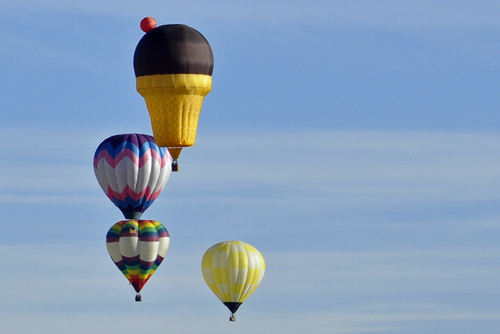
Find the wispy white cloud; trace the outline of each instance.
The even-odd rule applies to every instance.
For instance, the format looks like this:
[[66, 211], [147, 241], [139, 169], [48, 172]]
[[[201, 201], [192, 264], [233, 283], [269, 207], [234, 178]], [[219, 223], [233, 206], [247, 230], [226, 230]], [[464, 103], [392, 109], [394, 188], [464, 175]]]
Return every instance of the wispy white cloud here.
[[[314, 299], [325, 293], [343, 300], [345, 295], [385, 295], [444, 293], [485, 293], [499, 289], [495, 277], [500, 273], [500, 267], [495, 263], [500, 251], [495, 248], [490, 249], [416, 250], [340, 252], [333, 251], [317, 252], [270, 252], [266, 258], [268, 267], [277, 269], [277, 271], [270, 270], [270, 274], [266, 278], [272, 288], [266, 293], [275, 295], [274, 299], [283, 299], [293, 291], [305, 298], [309, 295]], [[331, 304], [334, 309], [338, 304], [332, 299]], [[443, 300], [443, 306], [447, 302]]]
[[[75, 327], [75, 333], [106, 333], [116, 328], [125, 333], [134, 333], [145, 325], [152, 331], [164, 330], [166, 322], [169, 330], [187, 333], [203, 332], [214, 333], [230, 329], [245, 333], [275, 333], [278, 329], [290, 333], [303, 333], [308, 330], [320, 333], [359, 333], [370, 332], [393, 333], [412, 333], [411, 329], [415, 324], [431, 333], [440, 333], [432, 327], [440, 323], [452, 323], [482, 322], [495, 325], [499, 318], [500, 310], [489, 304], [479, 308], [470, 304], [469, 295], [485, 296], [499, 289], [497, 277], [500, 269], [495, 263], [500, 254], [498, 249], [458, 249], [454, 251], [424, 250], [385, 252], [303, 252], [299, 249], [295, 252], [263, 252], [267, 263], [266, 275], [261, 285], [238, 312], [236, 324], [227, 323], [227, 312], [204, 284], [199, 267], [202, 251], [198, 245], [193, 248], [174, 247], [160, 268], [150, 280], [143, 293], [144, 301], [138, 304], [133, 301], [134, 292], [108, 257], [101, 242], [82, 243], [36, 244], [26, 245], [0, 246], [0, 250], [6, 254], [18, 254], [6, 258], [4, 263], [9, 269], [0, 276], [3, 285], [10, 288], [4, 291], [1, 316], [3, 328], [15, 328], [17, 333], [31, 333], [35, 327], [38, 333], [65, 333], [70, 323]], [[28, 316], [32, 321], [18, 321]], [[453, 300], [448, 300], [450, 295], [456, 296]]]
[[3, 157], [0, 161], [0, 201], [10, 203], [38, 203], [51, 202], [66, 203], [84, 202], [88, 201], [88, 196], [94, 192], [95, 179], [93, 173], [92, 161], [94, 149], [88, 144], [99, 143], [94, 136], [82, 136], [62, 130], [54, 130], [47, 127], [35, 129], [13, 127], [9, 129], [3, 129], [0, 133], [1, 142], [0, 147]]
[[495, 185], [500, 177], [498, 171], [500, 147], [494, 134], [411, 132], [321, 132], [308, 131], [291, 133], [257, 133], [207, 137], [199, 141], [194, 155], [188, 155], [181, 161], [189, 170], [189, 177], [180, 176], [182, 184], [191, 191], [193, 187], [226, 189], [248, 187], [260, 187], [270, 193], [286, 190], [300, 196], [339, 200], [343, 202], [356, 201], [381, 203], [379, 202], [492, 200], [499, 199]]
[[[87, 315], [83, 314], [65, 315], [26, 314], [22, 316], [2, 315], [1, 319], [5, 330], [11, 330], [21, 334], [29, 334], [35, 332], [42, 334], [49, 333], [57, 334], [62, 333], [67, 333], [68, 328], [74, 328], [71, 333], [80, 334], [90, 333], [103, 334], [119, 330], [120, 333], [131, 334], [142, 331], [146, 328], [150, 331], [174, 331], [189, 334], [202, 333], [213, 334], [230, 331], [247, 334], [258, 332], [266, 334], [274, 333], [285, 330], [289, 333], [303, 333], [309, 331], [322, 334], [336, 333], [343, 334], [366, 333], [412, 333], [412, 327], [444, 321], [454, 324], [477, 320], [496, 323], [497, 313], [484, 314], [438, 313], [418, 313], [414, 312], [395, 314], [390, 316], [374, 313], [367, 314], [353, 313], [333, 313], [320, 312], [312, 314], [296, 315], [283, 315], [254, 313], [237, 316], [237, 320], [234, 324], [227, 321], [228, 316], [199, 314], [179, 315], [155, 311], [147, 312], [137, 311], [136, 315]], [[441, 333], [430, 326], [424, 327], [428, 333]], [[457, 326], [449, 325], [453, 328], [460, 330]], [[26, 321], [27, 316], [31, 321]]]
[[[297, 132], [222, 134], [208, 135], [199, 139], [195, 147], [186, 149], [180, 161], [182, 170], [174, 175], [167, 185], [166, 192], [170, 183], [185, 197], [202, 199], [207, 196], [212, 200], [242, 197], [249, 199], [253, 190], [259, 192], [255, 199], [295, 201], [294, 199], [328, 202], [333, 200], [348, 205], [359, 203], [378, 205], [391, 203], [491, 201], [500, 199], [496, 185], [500, 180], [500, 148], [498, 135], [492, 133], [370, 132], [303, 131]], [[39, 194], [56, 196], [71, 193], [86, 196], [96, 188], [100, 191], [95, 181], [91, 164], [94, 151], [101, 139], [58, 132], [57, 138], [48, 133], [35, 143], [27, 138], [2, 147], [4, 159], [0, 163], [0, 183], [4, 192], [18, 192], [35, 196]], [[9, 131], [3, 131], [4, 143], [9, 143]]]

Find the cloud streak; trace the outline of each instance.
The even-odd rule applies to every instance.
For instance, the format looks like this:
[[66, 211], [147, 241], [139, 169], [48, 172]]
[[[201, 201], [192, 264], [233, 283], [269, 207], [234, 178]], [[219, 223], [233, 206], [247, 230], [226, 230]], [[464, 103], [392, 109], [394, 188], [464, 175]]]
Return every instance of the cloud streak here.
[[[251, 296], [238, 313], [237, 330], [243, 333], [271, 333], [280, 328], [286, 328], [289, 333], [302, 333], [309, 328], [319, 333], [337, 333], [390, 332], [413, 333], [412, 328], [415, 324], [432, 332], [437, 323], [448, 323], [454, 329], [457, 323], [468, 324], [477, 321], [499, 322], [500, 309], [486, 299], [478, 306], [477, 299], [499, 290], [498, 277], [500, 268], [492, 266], [500, 254], [498, 249], [477, 248], [452, 251], [437, 250], [433, 251], [423, 250], [385, 252], [304, 252], [300, 250], [293, 252], [263, 251], [268, 269], [260, 288]], [[212, 333], [227, 329], [226, 310], [204, 284], [199, 267], [201, 256], [200, 247], [181, 249], [175, 247], [143, 291], [144, 301], [140, 304], [133, 302], [134, 292], [107, 256], [103, 243], [86, 243], [0, 246], [1, 251], [20, 256], [7, 258], [5, 264], [17, 273], [13, 276], [5, 273], [1, 277], [3, 284], [10, 287], [4, 294], [2, 317], [3, 328], [16, 328], [17, 333], [27, 333], [34, 328], [34, 321], [19, 321], [23, 316], [41, 320], [36, 327], [39, 333], [64, 333], [67, 324], [89, 323], [83, 327], [76, 326], [77, 333], [90, 330], [96, 333], [103, 333], [122, 325], [121, 332], [132, 333], [146, 324], [153, 331], [164, 329], [166, 318], [169, 329], [191, 334], [203, 330]], [[196, 322], [190, 321], [195, 316]]]
[[[270, 195], [275, 191], [284, 191], [326, 198], [343, 197], [350, 201], [356, 195], [356, 201], [425, 201], [496, 200], [498, 196], [495, 185], [500, 178], [498, 171], [500, 149], [495, 134], [412, 132], [365, 132], [308, 131], [281, 133], [255, 133], [226, 137], [218, 135], [200, 140], [195, 155], [186, 157], [183, 163], [189, 168], [189, 179], [181, 179], [186, 188], [195, 187], [218, 188], [227, 190], [249, 186], [265, 188]], [[191, 168], [189, 164], [200, 168]]]
[[[341, 201], [345, 204], [354, 203], [375, 204], [401, 202], [433, 202], [490, 201], [500, 199], [496, 185], [500, 180], [500, 148], [498, 135], [491, 133], [389, 132], [354, 131], [303, 131], [299, 132], [264, 133], [253, 132], [236, 136], [231, 134], [213, 134], [200, 138], [195, 147], [186, 149], [181, 161], [182, 172], [174, 175], [169, 183], [174, 183], [177, 191], [184, 197], [222, 199], [234, 196], [234, 192], [243, 189], [248, 189], [247, 196], [253, 197], [252, 188], [265, 199], [289, 200], [294, 197]], [[13, 145], [3, 145], [4, 158], [0, 163], [0, 181], [3, 191], [33, 195], [62, 195], [72, 192], [76, 197], [80, 193], [85, 197], [97, 187], [92, 170], [91, 162], [94, 149], [100, 141], [95, 136], [74, 138], [68, 133], [64, 135], [59, 132], [53, 139], [49, 133], [35, 143], [30, 140], [18, 141]], [[6, 130], [3, 134], [3, 142], [7, 143], [11, 136]]]

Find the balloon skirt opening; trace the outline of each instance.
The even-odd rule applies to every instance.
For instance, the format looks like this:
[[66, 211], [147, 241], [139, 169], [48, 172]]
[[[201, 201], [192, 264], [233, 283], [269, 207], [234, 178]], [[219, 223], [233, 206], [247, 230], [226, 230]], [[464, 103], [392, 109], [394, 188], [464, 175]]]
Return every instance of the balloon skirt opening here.
[[241, 305], [243, 303], [239, 302], [226, 302], [222, 303], [234, 314], [238, 309]]

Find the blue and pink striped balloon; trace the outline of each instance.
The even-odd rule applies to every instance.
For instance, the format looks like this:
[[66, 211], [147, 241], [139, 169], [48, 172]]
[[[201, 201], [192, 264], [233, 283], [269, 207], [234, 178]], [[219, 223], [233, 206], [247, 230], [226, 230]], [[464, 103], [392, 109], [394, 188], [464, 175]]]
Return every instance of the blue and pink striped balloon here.
[[152, 136], [141, 134], [122, 134], [109, 137], [98, 146], [94, 156], [94, 172], [101, 187], [110, 200], [120, 209], [126, 219], [138, 219], [160, 194], [169, 178], [171, 170], [172, 157], [166, 148], [159, 147]]

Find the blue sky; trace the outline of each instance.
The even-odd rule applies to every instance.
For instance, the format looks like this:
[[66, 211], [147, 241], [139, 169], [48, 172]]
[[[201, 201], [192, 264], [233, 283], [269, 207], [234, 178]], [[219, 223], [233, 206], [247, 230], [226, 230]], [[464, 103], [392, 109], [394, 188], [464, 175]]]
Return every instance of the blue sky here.
[[[498, 114], [500, 77], [500, 5], [493, 1], [231, 1], [150, 2], [136, 1], [21, 1], [0, 3], [0, 109], [0, 209], [4, 218], [0, 280], [4, 287], [0, 316], [2, 327], [13, 333], [76, 333], [134, 333], [141, 329], [187, 333], [277, 333], [497, 333], [500, 323], [500, 249], [498, 245], [500, 225], [500, 119]], [[109, 258], [104, 245], [106, 231], [122, 216], [101, 191], [92, 171], [92, 156], [99, 143], [110, 135], [129, 132], [152, 133], [143, 98], [136, 92], [132, 63], [134, 48], [143, 34], [138, 22], [145, 16], [153, 16], [160, 24], [185, 23], [199, 30], [212, 45], [215, 61], [212, 92], [204, 100], [196, 145], [182, 152], [180, 172], [172, 175], [162, 195], [143, 216], [164, 223], [171, 235], [171, 246], [166, 260], [144, 288], [142, 304], [133, 302], [134, 292]], [[237, 323], [228, 323], [228, 312], [206, 286], [199, 270], [203, 252], [218, 241], [240, 239], [258, 248], [267, 261], [267, 272], [260, 287], [237, 312]]]

